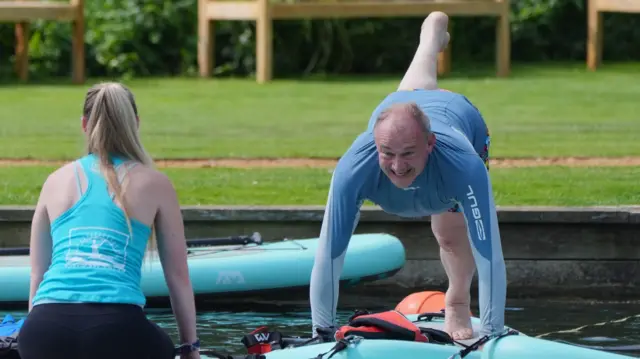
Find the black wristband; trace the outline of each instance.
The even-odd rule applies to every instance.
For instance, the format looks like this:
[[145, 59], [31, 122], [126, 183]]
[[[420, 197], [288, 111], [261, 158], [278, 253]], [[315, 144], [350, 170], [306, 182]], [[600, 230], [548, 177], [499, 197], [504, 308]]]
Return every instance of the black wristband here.
[[186, 344], [182, 344], [175, 349], [174, 351], [174, 355], [176, 355], [187, 354], [195, 351], [199, 351], [200, 347], [200, 341], [198, 338], [194, 343]]

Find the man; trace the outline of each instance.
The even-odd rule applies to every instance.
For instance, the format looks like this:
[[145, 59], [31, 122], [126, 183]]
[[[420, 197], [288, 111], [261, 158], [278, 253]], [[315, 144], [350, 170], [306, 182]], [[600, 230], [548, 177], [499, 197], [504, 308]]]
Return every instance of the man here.
[[314, 335], [319, 327], [326, 328], [336, 326], [335, 317], [338, 295], [338, 284], [348, 243], [358, 221], [360, 207], [367, 198], [389, 213], [407, 217], [431, 216], [431, 227], [439, 244], [442, 263], [449, 280], [445, 310], [445, 329], [456, 341], [474, 337], [470, 320], [470, 285], [476, 268], [478, 268], [480, 313], [482, 328], [480, 335], [495, 333], [503, 329], [506, 294], [506, 272], [502, 252], [496, 212], [488, 170], [489, 134], [485, 123], [477, 109], [462, 95], [437, 88], [437, 55], [448, 45], [447, 15], [436, 11], [427, 17], [422, 26], [419, 45], [412, 61], [397, 91], [387, 96], [372, 114], [367, 130], [358, 136], [337, 165], [332, 180], [311, 279], [310, 297]]

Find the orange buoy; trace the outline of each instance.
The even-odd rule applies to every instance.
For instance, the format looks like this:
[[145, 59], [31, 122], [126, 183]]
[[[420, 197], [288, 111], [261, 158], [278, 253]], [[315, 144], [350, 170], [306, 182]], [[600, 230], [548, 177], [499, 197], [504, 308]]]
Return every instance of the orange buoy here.
[[396, 306], [396, 310], [406, 315], [413, 314], [419, 314], [429, 312], [441, 312], [445, 307], [445, 293], [438, 291], [424, 291], [413, 293], [407, 296]]
[[440, 312], [445, 309], [445, 293], [438, 291], [424, 291], [413, 293], [407, 296], [394, 308], [401, 313], [407, 315], [413, 314], [432, 313]]

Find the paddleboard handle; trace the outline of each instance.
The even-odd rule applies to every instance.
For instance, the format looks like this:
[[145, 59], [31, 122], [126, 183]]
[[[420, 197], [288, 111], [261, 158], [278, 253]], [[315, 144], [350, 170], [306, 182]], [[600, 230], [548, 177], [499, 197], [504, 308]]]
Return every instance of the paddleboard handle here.
[[[249, 236], [235, 236], [211, 238], [203, 238], [187, 240], [187, 247], [210, 246], [239, 245], [255, 244], [259, 245], [263, 244], [263, 240], [259, 232], [255, 232]], [[14, 248], [0, 248], [0, 256], [10, 256], [29, 255], [30, 251], [30, 247], [16, 247]]]

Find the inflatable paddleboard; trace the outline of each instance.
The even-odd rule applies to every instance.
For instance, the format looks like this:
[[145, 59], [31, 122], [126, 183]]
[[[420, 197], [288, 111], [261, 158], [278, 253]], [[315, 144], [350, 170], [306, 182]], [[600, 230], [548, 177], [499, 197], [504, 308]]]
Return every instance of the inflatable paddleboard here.
[[[488, 342], [480, 351], [472, 351], [463, 358], [468, 359], [546, 359], [551, 358], [574, 359], [628, 359], [628, 356], [596, 350], [520, 335], [510, 335]], [[437, 344], [387, 340], [365, 340], [350, 345], [345, 349], [336, 353], [330, 358], [335, 359], [408, 359], [421, 358], [444, 359], [458, 359], [461, 349], [455, 346]], [[335, 343], [324, 343], [303, 347], [278, 350], [265, 354], [266, 359], [273, 359], [328, 358]], [[318, 357], [325, 352], [329, 354]]]
[[[289, 289], [308, 287], [319, 238], [293, 239], [259, 244], [189, 247], [188, 264], [193, 288], [197, 297], [226, 297], [232, 295], [260, 294], [266, 291], [276, 291], [289, 294]], [[387, 234], [357, 234], [352, 236], [346, 255], [341, 280], [344, 284], [349, 285], [385, 278], [399, 271], [405, 264], [405, 248], [398, 238]], [[14, 303], [27, 303], [29, 294], [30, 263], [28, 255], [0, 255], [0, 305], [4, 306]], [[141, 287], [148, 300], [166, 299], [169, 294], [160, 262], [155, 255], [154, 260], [143, 263]], [[305, 298], [309, 294], [303, 290]]]
[[[349, 344], [345, 349], [333, 353], [336, 343], [332, 342], [275, 350], [264, 355], [268, 359], [286, 359], [317, 358], [326, 359], [332, 354], [331, 359], [407, 359], [422, 358], [445, 359], [459, 359], [464, 346], [459, 344], [449, 345], [445, 344], [381, 339], [357, 339]], [[627, 356], [534, 337], [519, 333], [496, 338], [489, 341], [479, 350], [472, 351], [463, 358], [468, 359], [547, 359], [551, 358], [574, 359], [615, 359], [630, 358]], [[443, 319], [434, 318], [427, 321], [421, 321], [414, 323], [421, 328], [442, 329], [444, 325]], [[479, 318], [473, 316], [472, 323], [476, 338], [460, 342], [467, 346], [480, 339], [477, 332], [480, 328]], [[417, 320], [418, 315], [407, 315], [410, 320]]]
[[[415, 293], [408, 296], [396, 306], [395, 310], [401, 313], [429, 338], [428, 342], [422, 341], [381, 339], [379, 332], [376, 339], [366, 339], [358, 336], [348, 337], [339, 346], [336, 341], [314, 344], [302, 338], [284, 338], [276, 349], [262, 352], [266, 359], [298, 359], [302, 358], [327, 359], [405, 359], [422, 358], [445, 359], [547, 359], [551, 358], [574, 359], [621, 359], [630, 357], [614, 353], [569, 343], [563, 343], [529, 336], [506, 326], [504, 334], [489, 338], [480, 335], [481, 323], [478, 317], [472, 317], [473, 338], [454, 341], [444, 331], [444, 293], [428, 291]], [[368, 330], [360, 328], [364, 333]], [[270, 332], [267, 337], [273, 336]]]

